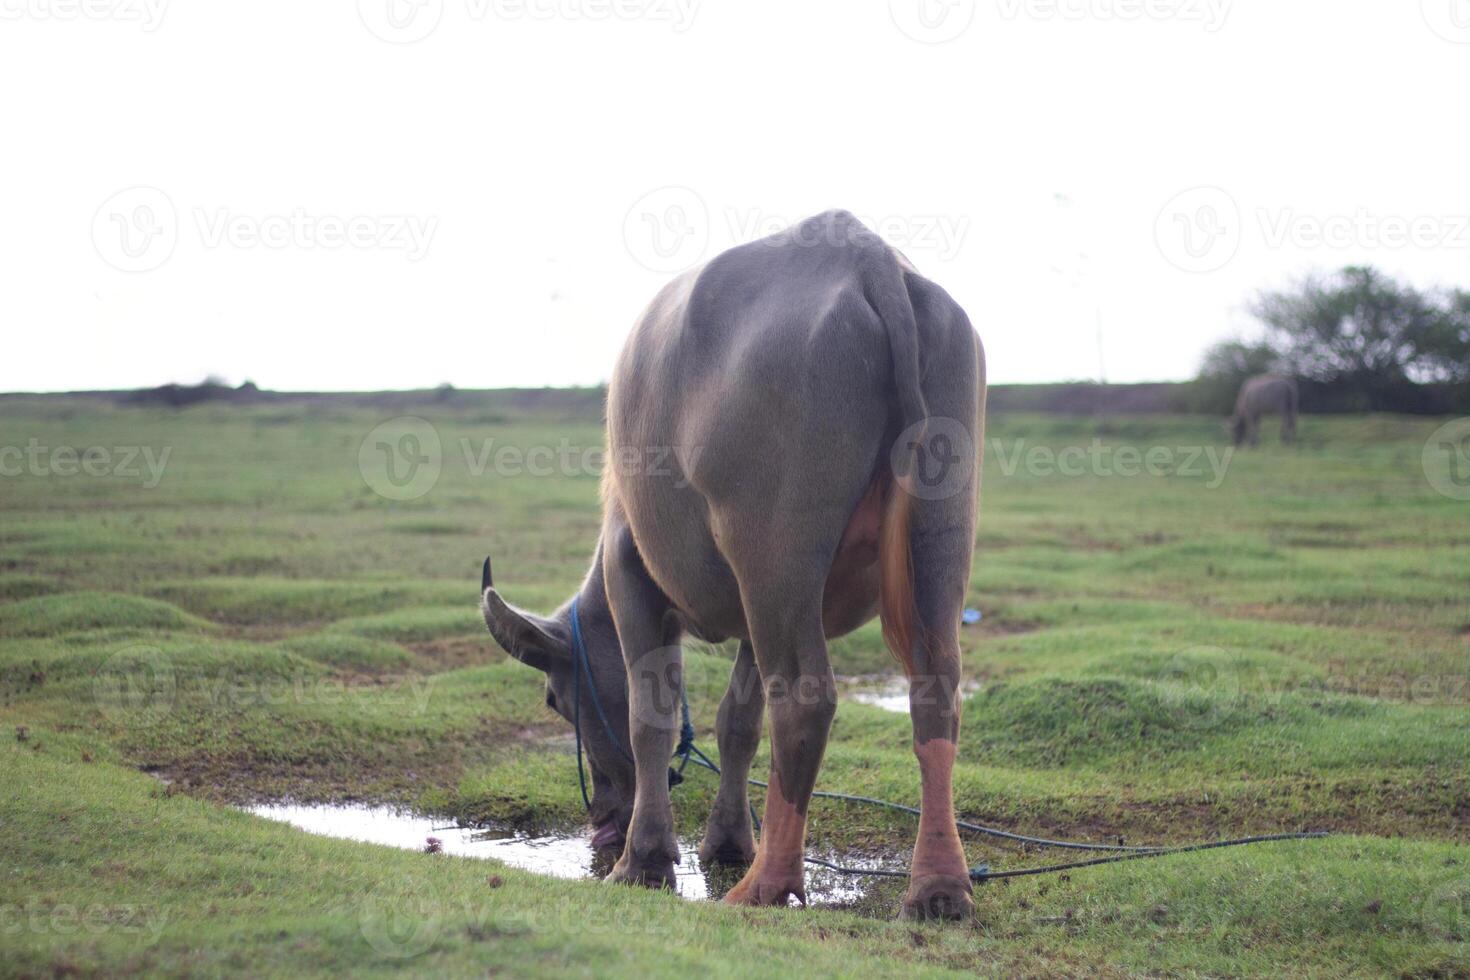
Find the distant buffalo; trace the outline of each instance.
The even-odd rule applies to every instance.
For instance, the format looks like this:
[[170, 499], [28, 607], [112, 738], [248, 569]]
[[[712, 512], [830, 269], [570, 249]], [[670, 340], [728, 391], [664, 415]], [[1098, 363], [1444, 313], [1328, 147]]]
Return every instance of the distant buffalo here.
[[[642, 461], [605, 470], [603, 526], [591, 569], [576, 598], [545, 618], [512, 607], [501, 598], [485, 568], [482, 605], [489, 631], [512, 656], [547, 673], [549, 705], [582, 725], [592, 761], [594, 843], [624, 845], [610, 880], [668, 886], [680, 857], [666, 773], [679, 729], [680, 636], [741, 641], [730, 685], [717, 715], [721, 781], [700, 857], [750, 864], [725, 902], [777, 906], [805, 896], [803, 868], [808, 809], [837, 702], [827, 643], [880, 615], [886, 641], [910, 679], [910, 711], [922, 802], [904, 913], [915, 918], [961, 918], [973, 909], [966, 857], [957, 834], [951, 784], [960, 720], [960, 622], [975, 538], [985, 390], [981, 342], [961, 307], [848, 212], [829, 212], [772, 237], [732, 249], [669, 283], [638, 321], [613, 372], [607, 400], [608, 460]], [[758, 848], [754, 844], [746, 781], [769, 712], [772, 764]], [[574, 677], [584, 653], [609, 724], [591, 723], [600, 709]]]
[[1298, 387], [1294, 379], [1268, 374], [1253, 377], [1244, 382], [1240, 390], [1231, 424], [1234, 445], [1238, 446], [1248, 442], [1252, 447], [1259, 444], [1260, 419], [1266, 415], [1279, 415], [1281, 419], [1281, 437], [1283, 444], [1295, 441], [1299, 398]]

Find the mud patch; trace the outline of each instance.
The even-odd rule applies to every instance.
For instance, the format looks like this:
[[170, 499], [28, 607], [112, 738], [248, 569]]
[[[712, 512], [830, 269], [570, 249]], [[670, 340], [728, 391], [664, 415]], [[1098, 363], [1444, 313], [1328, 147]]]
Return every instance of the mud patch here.
[[[440, 853], [473, 858], [490, 858], [528, 871], [566, 879], [600, 879], [610, 872], [619, 854], [614, 850], [594, 850], [589, 829], [531, 834], [496, 826], [467, 827], [397, 808], [354, 805], [304, 805], [273, 803], [241, 807], [249, 813], [288, 824], [315, 834], [424, 852], [432, 848]], [[739, 881], [744, 869], [730, 866], [702, 866], [697, 853], [698, 838], [680, 839], [681, 860], [677, 870], [677, 893], [687, 900], [717, 900]], [[808, 904], [863, 912], [874, 879], [807, 866]], [[868, 868], [903, 867], [902, 854], [880, 858], [824, 852], [816, 856], [849, 867]], [[891, 903], [884, 901], [874, 914], [891, 915]]]

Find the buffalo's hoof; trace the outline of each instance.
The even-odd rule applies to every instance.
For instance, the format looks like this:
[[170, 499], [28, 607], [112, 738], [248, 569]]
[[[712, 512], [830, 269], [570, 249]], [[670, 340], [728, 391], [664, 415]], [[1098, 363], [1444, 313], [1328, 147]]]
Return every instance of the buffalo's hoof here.
[[971, 885], [969, 879], [943, 875], [935, 875], [912, 881], [902, 903], [900, 918], [919, 921], [933, 920], [950, 921], [965, 919], [973, 914], [974, 906]]
[[795, 897], [802, 906], [806, 905], [804, 879], [800, 871], [793, 875], [775, 875], [763, 874], [753, 867], [725, 896], [723, 900], [726, 904], [750, 906], [788, 906], [790, 897]]
[[751, 828], [748, 822], [744, 827], [734, 828], [710, 823], [699, 847], [698, 853], [701, 863], [705, 865], [716, 864], [742, 866], [749, 866], [755, 858], [756, 846]]

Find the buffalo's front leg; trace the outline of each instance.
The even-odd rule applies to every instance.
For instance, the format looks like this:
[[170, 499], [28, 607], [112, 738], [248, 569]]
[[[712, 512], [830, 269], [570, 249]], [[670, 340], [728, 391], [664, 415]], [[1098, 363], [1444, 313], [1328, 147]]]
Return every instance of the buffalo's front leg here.
[[701, 861], [708, 863], [750, 864], [756, 851], [747, 787], [751, 764], [760, 742], [765, 699], [750, 642], [742, 642], [734, 666], [729, 686], [720, 705], [717, 721], [717, 735], [720, 757], [720, 783], [708, 825], [699, 850]]
[[607, 880], [666, 887], [674, 886], [674, 866], [679, 860], [667, 774], [678, 725], [677, 712], [683, 660], [667, 600], [649, 577], [628, 530], [609, 536], [603, 558], [607, 593], [628, 673], [629, 729], [636, 772], [634, 806], [624, 848]]

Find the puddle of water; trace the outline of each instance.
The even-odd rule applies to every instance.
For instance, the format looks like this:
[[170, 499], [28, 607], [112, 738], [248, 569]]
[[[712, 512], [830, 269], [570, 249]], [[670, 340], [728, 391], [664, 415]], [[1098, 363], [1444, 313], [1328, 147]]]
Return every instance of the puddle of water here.
[[[262, 804], [242, 808], [255, 815], [284, 822], [310, 833], [424, 852], [431, 837], [437, 840], [442, 853], [477, 858], [492, 858], [517, 868], [561, 878], [601, 878], [611, 871], [618, 852], [591, 848], [591, 830], [535, 836], [491, 827], [462, 827], [393, 808], [355, 805], [316, 805]], [[719, 898], [738, 881], [744, 869], [721, 866], [702, 868], [697, 852], [698, 840], [680, 840], [681, 863], [676, 866], [677, 894], [689, 900]], [[873, 879], [838, 874], [825, 868], [807, 867], [807, 900], [813, 905], [850, 907], [861, 903]], [[873, 859], [821, 853], [822, 857], [851, 867], [875, 868], [894, 865]]]
[[[852, 686], [845, 690], [844, 694], [847, 700], [880, 708], [889, 711], [909, 715], [909, 684], [906, 678], [891, 678], [879, 683], [867, 683], [859, 678], [851, 679]], [[979, 681], [966, 681], [961, 684], [961, 695], [967, 697], [981, 690]]]

